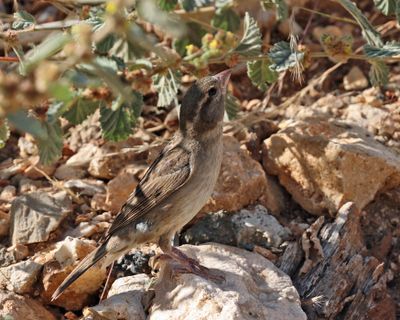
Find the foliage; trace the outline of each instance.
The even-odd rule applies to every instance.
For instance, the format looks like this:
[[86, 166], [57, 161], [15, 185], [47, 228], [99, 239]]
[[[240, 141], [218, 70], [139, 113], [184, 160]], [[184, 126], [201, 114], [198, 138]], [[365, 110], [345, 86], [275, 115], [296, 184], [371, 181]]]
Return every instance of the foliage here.
[[[278, 41], [263, 49], [262, 33], [255, 18], [246, 12], [242, 18], [237, 9], [238, 1], [228, 0], [105, 0], [101, 1], [87, 1], [83, 6], [76, 2], [57, 2], [57, 8], [69, 13], [66, 19], [49, 23], [39, 23], [32, 14], [23, 10], [15, 12], [9, 25], [4, 25], [0, 37], [6, 52], [13, 52], [18, 63], [10, 64], [7, 68], [7, 73], [0, 71], [0, 148], [4, 145], [9, 136], [11, 127], [31, 134], [38, 144], [42, 162], [49, 163], [60, 158], [63, 145], [63, 124], [78, 125], [95, 112], [100, 112], [100, 123], [104, 139], [116, 141], [126, 139], [132, 131], [142, 110], [143, 97], [158, 93], [158, 107], [166, 107], [179, 104], [178, 92], [183, 74], [202, 76], [210, 73], [210, 65], [225, 64], [230, 67], [240, 64], [246, 65], [248, 78], [259, 90], [265, 91], [271, 83], [277, 81], [279, 73], [289, 71], [297, 74], [307, 69], [313, 59], [329, 57], [333, 61], [348, 62], [352, 59], [365, 60], [371, 64], [370, 81], [375, 86], [387, 84], [389, 71], [387, 61], [400, 58], [400, 45], [396, 42], [383, 42], [382, 37], [352, 0], [329, 0], [339, 4], [351, 15], [352, 19], [332, 17], [328, 13], [312, 11], [317, 14], [357, 24], [361, 29], [365, 43], [362, 54], [355, 53], [351, 36], [336, 37], [328, 34], [320, 37], [322, 52], [313, 52], [305, 40], [299, 46], [292, 36], [290, 42]], [[298, 9], [289, 8], [285, 0], [259, 0], [263, 10], [273, 10], [278, 20], [294, 19]], [[390, 19], [400, 17], [400, 2], [396, 0], [374, 0], [377, 9]], [[24, 46], [20, 40], [20, 34], [46, 29], [53, 30], [45, 39], [31, 46]], [[240, 102], [229, 92], [226, 103], [227, 118], [232, 119], [238, 115]], [[156, 32], [149, 32], [149, 23], [157, 27]]]

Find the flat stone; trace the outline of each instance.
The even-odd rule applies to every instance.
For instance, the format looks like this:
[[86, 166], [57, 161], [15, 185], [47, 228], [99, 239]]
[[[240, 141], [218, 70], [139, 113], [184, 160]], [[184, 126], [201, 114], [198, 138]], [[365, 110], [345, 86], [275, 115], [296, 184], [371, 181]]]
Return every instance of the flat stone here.
[[10, 212], [11, 214], [11, 236], [12, 244], [25, 244], [41, 242], [48, 240], [50, 233], [56, 230], [62, 221], [72, 210], [72, 203], [66, 192], [61, 191], [51, 195], [46, 192], [36, 192], [17, 197], [12, 203]]

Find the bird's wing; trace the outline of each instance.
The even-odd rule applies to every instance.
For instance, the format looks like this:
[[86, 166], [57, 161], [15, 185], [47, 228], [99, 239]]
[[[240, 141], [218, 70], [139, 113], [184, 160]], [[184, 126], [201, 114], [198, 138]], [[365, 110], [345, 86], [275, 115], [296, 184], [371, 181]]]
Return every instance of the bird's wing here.
[[156, 206], [163, 200], [186, 183], [190, 177], [191, 171], [191, 153], [179, 144], [177, 144], [169, 148], [167, 147], [150, 166], [142, 180], [131, 195], [122, 208], [107, 232], [106, 237], [107, 238], [114, 234], [116, 231], [121, 229], [130, 224], [145, 214]]

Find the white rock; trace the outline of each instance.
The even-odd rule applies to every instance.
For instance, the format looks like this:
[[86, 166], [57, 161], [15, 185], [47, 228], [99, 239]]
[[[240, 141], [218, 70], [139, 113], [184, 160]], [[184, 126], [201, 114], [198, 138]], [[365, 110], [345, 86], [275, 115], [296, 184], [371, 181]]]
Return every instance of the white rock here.
[[219, 284], [192, 274], [183, 274], [170, 278], [168, 261], [162, 274], [159, 283], [155, 288], [155, 297], [149, 312], [148, 320], [181, 320], [186, 319], [241, 320], [249, 319], [280, 320], [299, 320], [306, 319], [306, 315], [301, 308], [299, 296], [289, 277], [267, 260], [258, 254], [232, 247], [216, 244], [197, 246], [181, 246], [182, 250], [205, 266], [211, 268], [213, 272], [224, 275], [225, 281]]
[[139, 274], [134, 276], [119, 278], [114, 282], [108, 293], [107, 299], [103, 300], [100, 304], [94, 307], [86, 308], [83, 313], [84, 315], [84, 319], [96, 319], [95, 317], [101, 317], [105, 320], [123, 319], [126, 320], [145, 320], [146, 318], [145, 308], [142, 302], [149, 301], [152, 296], [152, 291], [146, 291], [145, 288], [151, 279], [145, 274]]
[[352, 90], [357, 90], [364, 89], [368, 87], [368, 80], [358, 66], [354, 66], [349, 72], [348, 74], [344, 76], [343, 80], [344, 88], [349, 91]]
[[26, 297], [10, 292], [0, 290], [0, 319], [9, 320], [54, 320], [57, 318], [37, 301], [30, 298]]
[[100, 180], [86, 179], [81, 180], [79, 179], [71, 179], [73, 180], [69, 180], [64, 183], [64, 187], [71, 189], [72, 189], [82, 195], [86, 195], [91, 196], [98, 193], [104, 193], [106, 192], [106, 188], [104, 182]]
[[28, 293], [33, 291], [33, 286], [37, 280], [40, 271], [43, 265], [30, 260], [25, 260], [9, 266], [0, 268], [0, 287], [19, 294]]
[[87, 169], [91, 160], [95, 157], [101, 155], [102, 153], [101, 149], [99, 147], [92, 144], [83, 144], [79, 149], [77, 153], [72, 156], [66, 161], [66, 165], [70, 167], [75, 167]]
[[233, 216], [232, 221], [238, 231], [236, 235], [238, 245], [242, 246], [249, 245], [253, 245], [257, 243], [266, 247], [273, 247], [277, 248], [280, 244], [290, 236], [290, 231], [281, 225], [274, 216], [270, 215], [268, 211], [262, 205], [257, 205], [253, 210], [243, 209], [238, 213]]
[[[58, 242], [56, 248], [46, 254], [37, 254], [36, 258], [39, 263], [43, 263], [44, 267], [42, 275], [42, 289], [41, 296], [45, 301], [50, 302], [51, 296], [56, 289], [71, 271], [76, 267], [79, 262], [95, 248], [93, 242], [67, 237], [64, 241]], [[107, 275], [105, 267], [101, 263], [92, 267], [86, 272], [65, 291], [59, 298], [51, 303], [69, 310], [79, 310], [88, 304], [92, 295], [99, 290]]]

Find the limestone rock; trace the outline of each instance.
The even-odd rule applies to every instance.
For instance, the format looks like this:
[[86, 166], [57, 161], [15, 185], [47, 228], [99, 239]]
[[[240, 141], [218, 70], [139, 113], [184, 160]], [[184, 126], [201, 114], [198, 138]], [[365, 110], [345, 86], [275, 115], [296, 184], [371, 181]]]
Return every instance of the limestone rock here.
[[278, 176], [281, 183], [293, 197], [303, 208], [311, 213], [320, 215], [326, 212], [334, 215], [343, 204], [348, 201], [353, 201], [359, 209], [363, 208], [382, 190], [393, 188], [400, 185], [400, 158], [389, 149], [374, 140], [361, 128], [338, 122], [331, 122], [311, 119], [307, 121], [299, 121], [275, 134], [264, 142], [263, 163], [267, 172]]
[[169, 319], [173, 320], [194, 319], [236, 320], [265, 319], [277, 320], [306, 319], [306, 315], [301, 309], [299, 296], [289, 277], [260, 255], [237, 248], [214, 244], [198, 246], [182, 246], [181, 250], [205, 266], [211, 268], [211, 272], [225, 276], [225, 281], [218, 283], [190, 274], [182, 274], [171, 278], [171, 265], [167, 262], [161, 271], [160, 280], [155, 287], [155, 297], [149, 310], [149, 320], [164, 320]]
[[364, 89], [368, 87], [368, 80], [360, 69], [359, 67], [355, 66], [353, 67], [352, 67], [348, 74], [344, 76], [343, 80], [344, 88], [349, 91], [352, 90], [357, 90]]
[[71, 179], [73, 180], [69, 180], [64, 183], [64, 187], [71, 189], [75, 192], [77, 192], [81, 195], [93, 196], [94, 195], [100, 193], [105, 193], [106, 190], [104, 182], [100, 180], [86, 179]]
[[8, 291], [0, 290], [0, 319], [12, 319], [17, 320], [21, 319], [38, 320], [54, 320], [57, 318], [37, 301], [30, 298], [19, 295]]
[[7, 185], [9, 186], [4, 187], [0, 194], [0, 200], [6, 202], [10, 202], [15, 198], [16, 194], [16, 187], [12, 185]]
[[276, 218], [269, 214], [267, 210], [262, 206], [258, 205], [253, 210], [243, 209], [232, 217], [232, 220], [236, 230], [237, 244], [242, 247], [247, 247], [257, 245], [270, 248], [273, 247], [277, 248], [285, 240], [287, 240], [290, 235], [290, 231], [282, 226], [276, 219]]
[[0, 268], [0, 287], [20, 294], [29, 293], [33, 291], [33, 286], [36, 282], [40, 272], [42, 265], [30, 260], [25, 260], [9, 266]]
[[60, 180], [80, 179], [84, 178], [87, 174], [87, 170], [83, 169], [79, 167], [70, 166], [66, 164], [63, 164], [57, 168], [54, 174], [55, 177]]
[[279, 215], [288, 209], [290, 201], [289, 197], [287, 193], [284, 189], [279, 183], [278, 179], [274, 176], [266, 174], [266, 178], [267, 186], [265, 191], [259, 200], [260, 205], [261, 204], [271, 212], [275, 215]]
[[145, 274], [139, 274], [134, 276], [119, 278], [114, 282], [108, 293], [107, 299], [103, 300], [99, 305], [85, 309], [84, 312], [84, 319], [96, 319], [96, 317], [106, 320], [122, 319], [127, 320], [146, 320], [145, 305], [149, 303], [152, 296], [152, 292], [145, 289], [150, 280], [150, 278]]
[[203, 213], [214, 211], [214, 212], [223, 209], [229, 211], [234, 211], [239, 210], [248, 205], [253, 203], [260, 198], [266, 189], [266, 180], [265, 173], [261, 165], [250, 157], [246, 152], [240, 148], [240, 144], [235, 138], [228, 136], [224, 136], [224, 150], [223, 161], [218, 179], [210, 200], [201, 211]]
[[128, 165], [133, 163], [134, 161], [143, 160], [147, 158], [147, 152], [141, 150], [140, 148], [135, 147], [133, 148], [124, 148], [118, 151], [104, 154], [96, 157], [91, 160], [89, 168], [89, 173], [94, 177], [99, 178], [110, 179], [114, 177], [118, 174], [121, 169]]
[[28, 163], [29, 163], [28, 167], [24, 170], [24, 176], [30, 179], [38, 179], [42, 178], [46, 175], [48, 176], [52, 176], [56, 169], [56, 167], [55, 163], [47, 165], [40, 164], [40, 160], [39, 156], [33, 156], [28, 158]]
[[29, 253], [29, 249], [24, 245], [20, 244], [17, 244], [17, 245], [10, 247], [7, 248], [0, 245], [0, 267], [5, 267], [16, 263], [27, 257]]
[[10, 220], [9, 214], [6, 213], [0, 210], [0, 237], [4, 237], [4, 236], [8, 235], [9, 230]]
[[121, 206], [125, 203], [129, 196], [134, 190], [138, 183], [138, 179], [135, 176], [139, 167], [135, 166], [129, 166], [121, 170], [121, 172], [107, 184], [107, 192], [105, 204], [107, 209], [111, 211], [112, 213], [116, 213], [120, 210]]
[[278, 248], [284, 240], [288, 240], [290, 233], [289, 229], [283, 227], [263, 206], [258, 205], [251, 209], [243, 209], [238, 212], [230, 213], [222, 211], [206, 214], [197, 221], [182, 234], [182, 238], [186, 243], [195, 244], [199, 244], [209, 242], [216, 242], [229, 245], [237, 246], [248, 249], [252, 249], [256, 246], [260, 246], [266, 248]]
[[[44, 300], [50, 302], [51, 296], [56, 289], [77, 264], [81, 260], [95, 248], [89, 241], [68, 237], [63, 241], [58, 243], [56, 249], [51, 252], [48, 257], [42, 257], [49, 262], [44, 263], [43, 277], [43, 290], [41, 295]], [[51, 303], [69, 310], [78, 310], [87, 305], [92, 294], [98, 291], [106, 277], [106, 270], [98, 265], [92, 267], [68, 288], [59, 298]]]
[[79, 148], [78, 152], [69, 158], [66, 162], [66, 166], [80, 168], [87, 169], [89, 165], [91, 160], [95, 157], [100, 156], [102, 153], [101, 149], [97, 146], [92, 144], [84, 144]]
[[12, 203], [11, 208], [11, 236], [13, 245], [18, 243], [23, 244], [35, 243], [48, 240], [50, 233], [56, 230], [61, 222], [72, 210], [72, 204], [70, 199], [65, 192], [60, 192], [50, 195], [46, 192], [36, 192], [17, 197]]

